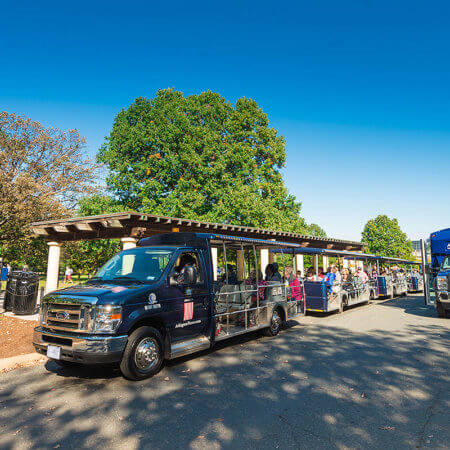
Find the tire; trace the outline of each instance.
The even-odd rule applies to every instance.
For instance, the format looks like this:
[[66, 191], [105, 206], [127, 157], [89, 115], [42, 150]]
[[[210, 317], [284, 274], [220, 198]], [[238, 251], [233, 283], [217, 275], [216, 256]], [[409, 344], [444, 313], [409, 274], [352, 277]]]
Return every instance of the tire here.
[[265, 330], [265, 334], [268, 336], [276, 336], [279, 332], [281, 329], [283, 321], [282, 317], [282, 313], [280, 309], [281, 308], [274, 308], [271, 319], [270, 324], [270, 326]]
[[446, 312], [444, 308], [440, 302], [436, 302], [436, 307], [437, 313], [439, 318], [446, 318]]
[[120, 369], [124, 377], [130, 380], [142, 380], [154, 376], [160, 369], [163, 363], [164, 357], [164, 342], [160, 332], [155, 328], [148, 326], [142, 326], [133, 331], [129, 337], [120, 364]]

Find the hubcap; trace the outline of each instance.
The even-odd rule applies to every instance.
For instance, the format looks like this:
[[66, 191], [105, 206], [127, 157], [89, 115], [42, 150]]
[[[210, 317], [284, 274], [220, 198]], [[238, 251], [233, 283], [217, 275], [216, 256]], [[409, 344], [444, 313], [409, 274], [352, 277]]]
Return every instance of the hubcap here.
[[158, 343], [154, 338], [146, 337], [139, 344], [136, 349], [135, 354], [135, 363], [138, 369], [145, 371], [149, 370], [155, 366], [157, 362], [159, 357], [158, 348]]
[[277, 310], [275, 310], [274, 312], [273, 310], [272, 321], [272, 328], [275, 332], [281, 325], [281, 318]]

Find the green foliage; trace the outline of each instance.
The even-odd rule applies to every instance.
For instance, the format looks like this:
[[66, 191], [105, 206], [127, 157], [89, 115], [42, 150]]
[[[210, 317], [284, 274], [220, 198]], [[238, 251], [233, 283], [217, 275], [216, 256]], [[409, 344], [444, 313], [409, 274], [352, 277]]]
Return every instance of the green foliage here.
[[107, 165], [110, 171], [107, 181], [109, 187], [125, 208], [144, 212], [216, 222], [230, 223], [306, 233], [308, 228], [300, 215], [301, 205], [287, 191], [280, 172], [285, 163], [285, 141], [269, 123], [268, 117], [252, 99], [240, 98], [234, 106], [218, 94], [209, 91], [196, 95], [185, 96], [180, 92], [169, 89], [158, 91], [155, 99], [137, 98], [135, 102], [116, 116], [112, 131], [98, 154], [98, 160]]
[[396, 218], [390, 219], [385, 215], [380, 215], [373, 219], [369, 220], [366, 224], [362, 233], [362, 241], [368, 243], [367, 252], [373, 254], [408, 259], [412, 259], [412, 244], [405, 233], [401, 229]]
[[322, 238], [326, 238], [327, 236], [326, 232], [318, 225], [314, 223], [313, 224], [309, 224], [307, 227], [307, 234], [311, 236], [321, 237]]
[[[117, 239], [101, 239], [99, 240], [84, 241], [67, 243], [63, 245], [62, 267], [68, 265], [77, 273], [91, 273], [100, 267], [117, 252], [121, 250], [121, 242]], [[78, 207], [77, 214], [81, 216], [99, 215], [105, 213], [111, 213], [124, 211], [124, 208], [116, 201], [110, 197], [98, 195], [84, 198], [80, 200]]]

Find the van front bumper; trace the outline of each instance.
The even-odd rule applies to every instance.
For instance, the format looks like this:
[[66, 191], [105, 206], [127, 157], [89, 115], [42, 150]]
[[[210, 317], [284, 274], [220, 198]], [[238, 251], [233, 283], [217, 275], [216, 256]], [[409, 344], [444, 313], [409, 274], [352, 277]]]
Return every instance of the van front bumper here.
[[56, 346], [61, 348], [60, 355], [60, 360], [70, 361], [85, 364], [107, 364], [116, 363], [120, 361], [127, 342], [128, 335], [113, 336], [97, 335], [87, 335], [66, 333], [49, 331], [41, 327], [34, 328], [33, 344], [37, 352], [46, 355], [48, 345]]

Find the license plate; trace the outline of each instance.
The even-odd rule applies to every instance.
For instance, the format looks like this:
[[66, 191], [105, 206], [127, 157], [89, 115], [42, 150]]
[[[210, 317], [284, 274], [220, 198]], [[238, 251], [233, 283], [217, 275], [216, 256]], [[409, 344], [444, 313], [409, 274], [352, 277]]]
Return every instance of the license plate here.
[[48, 344], [47, 351], [47, 357], [59, 360], [60, 358], [60, 354], [61, 348], [57, 346], [49, 345]]

